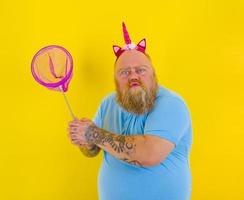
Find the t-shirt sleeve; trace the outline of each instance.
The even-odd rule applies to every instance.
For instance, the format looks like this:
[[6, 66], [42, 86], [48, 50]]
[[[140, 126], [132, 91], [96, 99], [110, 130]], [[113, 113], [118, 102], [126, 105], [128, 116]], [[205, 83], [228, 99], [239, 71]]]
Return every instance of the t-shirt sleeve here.
[[97, 127], [102, 128], [103, 124], [103, 119], [104, 111], [106, 108], [106, 103], [109, 97], [110, 96], [105, 96], [107, 97], [104, 97], [95, 114], [92, 120], [95, 124]]
[[184, 135], [185, 131], [190, 124], [190, 120], [189, 113], [187, 107], [183, 101], [183, 100], [179, 99], [175, 97], [160, 97], [160, 99], [157, 99], [155, 104], [155, 108], [148, 114], [145, 124], [144, 130], [144, 134], [153, 135], [155, 135], [167, 140], [168, 140], [176, 145], [178, 144], [183, 135]]
[[92, 120], [95, 124], [97, 127], [101, 128], [102, 127], [102, 123], [101, 110], [101, 105], [100, 105], [95, 115]]

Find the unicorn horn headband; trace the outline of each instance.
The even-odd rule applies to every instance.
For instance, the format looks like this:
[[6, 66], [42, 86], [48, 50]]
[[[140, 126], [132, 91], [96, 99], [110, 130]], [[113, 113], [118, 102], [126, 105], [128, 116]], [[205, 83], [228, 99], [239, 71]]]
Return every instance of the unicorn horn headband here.
[[133, 43], [132, 43], [127, 30], [124, 21], [122, 24], [123, 30], [123, 34], [125, 43], [124, 47], [120, 48], [122, 47], [115, 45], [113, 45], [113, 50], [117, 58], [118, 59], [121, 54], [125, 51], [126, 51], [130, 50], [135, 49], [143, 53], [145, 53], [146, 47], [146, 40], [145, 38], [143, 39], [136, 45]]

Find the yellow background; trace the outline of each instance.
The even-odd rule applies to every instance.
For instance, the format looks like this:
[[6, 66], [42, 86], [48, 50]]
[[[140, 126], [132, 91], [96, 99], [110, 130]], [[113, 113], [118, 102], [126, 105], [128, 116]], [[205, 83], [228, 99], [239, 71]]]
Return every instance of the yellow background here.
[[244, 0], [204, 0], [130, 1], [75, 1], [47, 0], [37, 1], [29, 0], [15, 1], [1, 0], [0, 9], [1, 30], [0, 57], [1, 116], [0, 157], [0, 200], [90, 200], [97, 199], [96, 179], [102, 154], [93, 159], [85, 158], [76, 147], [71, 144], [67, 136], [67, 123], [71, 118], [61, 94], [46, 89], [35, 82], [30, 71], [30, 63], [33, 55], [41, 47], [52, 44], [62, 45], [70, 51], [74, 60], [74, 74], [67, 96], [77, 117], [92, 118], [100, 102], [105, 95], [114, 90], [113, 77], [113, 63], [115, 59], [111, 46], [114, 44], [123, 45], [121, 22], [125, 21], [132, 40], [137, 44], [143, 37], [147, 38], [147, 51], [151, 56], [161, 84], [179, 93], [186, 101], [191, 111], [194, 135], [191, 156], [191, 167], [193, 178], [192, 200], [244, 200], [244, 150], [243, 146], [244, 108], [243, 78], [244, 74]]

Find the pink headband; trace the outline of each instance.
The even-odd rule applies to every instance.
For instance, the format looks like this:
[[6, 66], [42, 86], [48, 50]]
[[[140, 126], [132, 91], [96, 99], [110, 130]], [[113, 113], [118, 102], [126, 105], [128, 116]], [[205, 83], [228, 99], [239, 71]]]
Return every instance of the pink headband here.
[[145, 38], [143, 39], [136, 45], [132, 43], [128, 33], [126, 29], [125, 23], [123, 21], [122, 25], [123, 29], [123, 34], [125, 42], [125, 46], [122, 48], [116, 45], [113, 45], [113, 50], [117, 58], [118, 59], [121, 54], [125, 51], [128, 50], [135, 49], [143, 53], [145, 53], [146, 45], [146, 40]]

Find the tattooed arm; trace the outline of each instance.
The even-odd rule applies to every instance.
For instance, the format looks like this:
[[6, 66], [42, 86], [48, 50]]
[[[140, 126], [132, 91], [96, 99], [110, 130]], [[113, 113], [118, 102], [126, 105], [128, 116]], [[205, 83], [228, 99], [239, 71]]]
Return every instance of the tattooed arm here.
[[80, 151], [86, 156], [89, 157], [95, 157], [99, 153], [101, 149], [97, 146], [96, 145], [93, 145], [89, 146], [79, 146]]
[[162, 160], [166, 158], [169, 153], [173, 150], [174, 144], [168, 141], [156, 136], [148, 135], [132, 135], [128, 136], [115, 134], [99, 128], [93, 124], [88, 126], [84, 134], [85, 139], [88, 143], [92, 144], [96, 144], [97, 146], [111, 154], [117, 158], [126, 162], [134, 165], [145, 166], [151, 166], [159, 164]]

